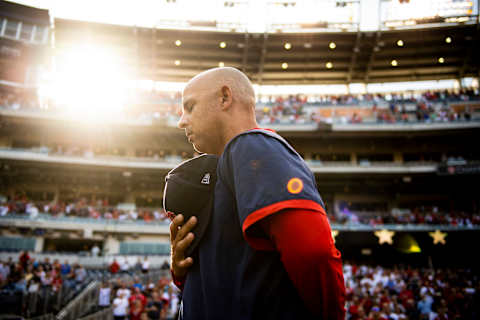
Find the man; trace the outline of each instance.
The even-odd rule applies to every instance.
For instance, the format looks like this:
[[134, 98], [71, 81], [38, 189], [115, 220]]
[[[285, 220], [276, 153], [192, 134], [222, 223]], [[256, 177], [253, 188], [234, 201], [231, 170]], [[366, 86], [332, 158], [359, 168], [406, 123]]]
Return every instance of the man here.
[[186, 257], [185, 253], [194, 236], [192, 232], [198, 219], [192, 216], [187, 222], [178, 211], [170, 226], [172, 250], [172, 273], [176, 283], [183, 287], [183, 319], [343, 319], [345, 314], [344, 308], [345, 292], [340, 253], [335, 248], [323, 203], [316, 189], [314, 176], [295, 150], [282, 138], [273, 132], [259, 129], [255, 118], [255, 97], [251, 83], [244, 74], [233, 68], [215, 68], [199, 74], [188, 83], [183, 93], [183, 112], [179, 123], [197, 152], [219, 155], [212, 217], [207, 231], [193, 257]]
[[128, 298], [130, 309], [130, 313], [135, 310], [136, 302], [136, 301], [140, 301], [141, 303], [141, 310], [136, 310], [138, 315], [139, 313], [139, 311], [143, 311], [145, 308], [147, 301], [146, 297], [142, 294], [141, 290], [137, 287], [134, 287], [134, 291], [132, 295]]
[[141, 266], [142, 272], [143, 274], [147, 274], [149, 271], [150, 264], [148, 260], [148, 258], [146, 255], [142, 264], [142, 268]]
[[129, 303], [127, 299], [123, 293], [122, 293], [116, 297], [113, 302], [113, 316], [115, 320], [122, 320], [126, 319], [128, 312]]
[[120, 267], [117, 261], [116, 260], [115, 258], [111, 264], [110, 263], [109, 269], [110, 273], [115, 274], [119, 271]]
[[98, 304], [99, 307], [103, 309], [103, 308], [107, 308], [110, 307], [111, 292], [111, 288], [108, 282], [106, 281], [105, 280], [102, 284], [102, 286], [99, 291]]

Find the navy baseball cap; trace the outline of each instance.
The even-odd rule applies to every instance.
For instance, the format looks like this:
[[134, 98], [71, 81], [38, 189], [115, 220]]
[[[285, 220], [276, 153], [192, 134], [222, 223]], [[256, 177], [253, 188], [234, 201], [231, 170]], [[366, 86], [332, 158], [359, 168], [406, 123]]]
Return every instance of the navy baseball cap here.
[[191, 256], [199, 244], [208, 227], [211, 217], [214, 201], [214, 190], [217, 178], [216, 172], [218, 157], [214, 155], [205, 154], [183, 162], [168, 173], [165, 179], [165, 185], [163, 199], [163, 205], [164, 209], [167, 213], [171, 212], [174, 215], [169, 215], [171, 219], [178, 214], [183, 214], [185, 223], [192, 216], [197, 216], [197, 223], [192, 231], [195, 236], [193, 242], [186, 250], [186, 256]]

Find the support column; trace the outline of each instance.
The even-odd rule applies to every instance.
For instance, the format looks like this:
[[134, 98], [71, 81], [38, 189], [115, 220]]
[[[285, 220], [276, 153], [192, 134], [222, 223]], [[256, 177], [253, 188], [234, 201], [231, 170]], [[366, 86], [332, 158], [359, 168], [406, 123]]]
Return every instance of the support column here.
[[353, 165], [357, 165], [357, 154], [354, 152], [352, 152], [351, 155], [351, 164]]
[[35, 246], [34, 251], [35, 253], [39, 253], [43, 252], [44, 246], [44, 238], [42, 237], [35, 237]]
[[60, 198], [60, 187], [58, 186], [55, 187], [54, 196], [53, 203], [56, 204], [59, 202]]
[[12, 143], [12, 141], [10, 137], [6, 136], [1, 136], [0, 139], [0, 147], [9, 148], [11, 147]]
[[110, 255], [119, 254], [120, 242], [112, 236], [110, 234], [106, 239], [104, 243], [104, 251], [106, 255]]
[[403, 160], [403, 154], [401, 152], [395, 151], [393, 155], [394, 157], [394, 163], [401, 163], [405, 162]]

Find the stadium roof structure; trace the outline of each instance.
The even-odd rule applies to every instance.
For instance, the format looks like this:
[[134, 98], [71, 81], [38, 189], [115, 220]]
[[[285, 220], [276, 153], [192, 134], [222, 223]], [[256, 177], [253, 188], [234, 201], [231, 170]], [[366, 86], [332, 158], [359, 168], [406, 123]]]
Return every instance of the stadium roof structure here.
[[39, 25], [46, 26], [50, 25], [50, 20], [49, 11], [45, 9], [41, 9], [23, 5], [6, 1], [0, 0], [0, 15], [8, 18], [14, 20], [22, 21]]
[[55, 19], [55, 46], [60, 53], [63, 49], [86, 44], [108, 48], [118, 54], [138, 79], [183, 82], [204, 70], [219, 66], [232, 66], [244, 71], [254, 83], [266, 85], [285, 84], [337, 84], [452, 79], [467, 77], [478, 77], [480, 73], [480, 48], [480, 24], [468, 24], [447, 25], [439, 27], [366, 32], [281, 33], [249, 33], [179, 30], [123, 26], [59, 19]]

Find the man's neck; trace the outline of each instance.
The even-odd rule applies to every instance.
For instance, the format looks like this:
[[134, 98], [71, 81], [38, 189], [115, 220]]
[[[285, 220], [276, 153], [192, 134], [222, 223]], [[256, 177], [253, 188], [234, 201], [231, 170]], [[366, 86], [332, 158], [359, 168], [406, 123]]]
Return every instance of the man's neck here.
[[251, 130], [259, 127], [256, 121], [252, 120], [253, 121], [243, 121], [245, 122], [240, 121], [227, 128], [226, 127], [225, 133], [223, 136], [223, 145], [219, 151], [218, 155], [220, 156], [223, 152], [226, 145], [234, 138], [238, 135], [249, 130]]

